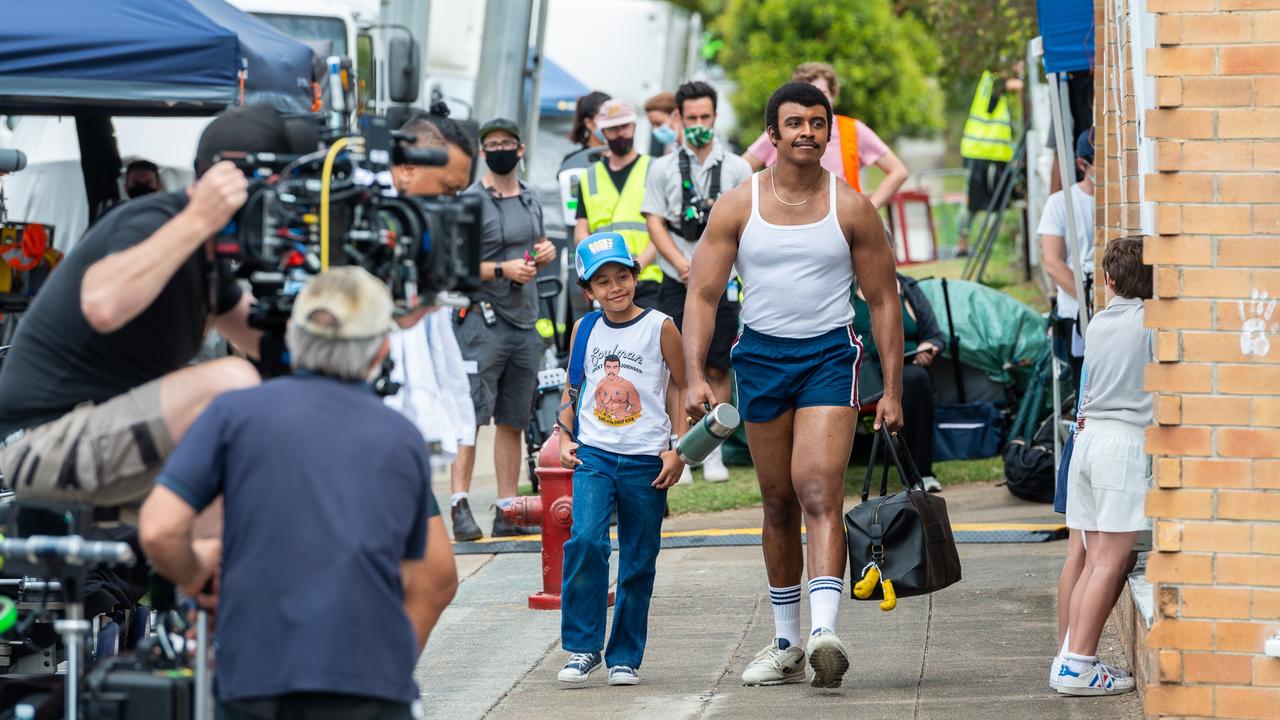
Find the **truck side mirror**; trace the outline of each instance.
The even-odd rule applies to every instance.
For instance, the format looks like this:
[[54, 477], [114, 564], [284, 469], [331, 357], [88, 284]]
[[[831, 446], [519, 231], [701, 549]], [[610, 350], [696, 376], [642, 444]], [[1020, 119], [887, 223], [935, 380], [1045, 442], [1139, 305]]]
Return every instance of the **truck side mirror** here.
[[390, 101], [396, 103], [413, 103], [417, 101], [421, 82], [421, 71], [419, 65], [419, 54], [417, 42], [410, 37], [394, 37], [388, 42], [387, 88]]

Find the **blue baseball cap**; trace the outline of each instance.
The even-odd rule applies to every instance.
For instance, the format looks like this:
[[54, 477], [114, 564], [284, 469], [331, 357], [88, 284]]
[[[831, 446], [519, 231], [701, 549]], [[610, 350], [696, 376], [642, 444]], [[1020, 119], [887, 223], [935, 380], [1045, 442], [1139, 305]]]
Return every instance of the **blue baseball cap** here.
[[579, 280], [588, 281], [605, 263], [614, 263], [634, 268], [635, 262], [622, 236], [615, 232], [601, 232], [590, 235], [577, 245], [575, 262]]
[[1079, 134], [1076, 144], [1075, 155], [1078, 158], [1083, 158], [1092, 164], [1094, 157], [1094, 146], [1090, 139], [1091, 130], [1087, 130]]

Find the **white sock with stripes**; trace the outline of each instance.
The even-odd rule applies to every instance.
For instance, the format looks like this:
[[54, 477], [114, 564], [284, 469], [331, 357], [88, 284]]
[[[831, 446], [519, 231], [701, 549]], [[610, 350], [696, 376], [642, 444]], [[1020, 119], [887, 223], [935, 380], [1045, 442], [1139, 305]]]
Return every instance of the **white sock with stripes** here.
[[775, 637], [780, 641], [778, 645], [798, 646], [800, 639], [799, 612], [801, 585], [780, 588], [769, 586], [769, 590], [775, 623]]
[[808, 585], [809, 590], [812, 630], [811, 634], [823, 629], [834, 631], [836, 618], [840, 600], [844, 590], [843, 578], [831, 576], [821, 576], [810, 579]]

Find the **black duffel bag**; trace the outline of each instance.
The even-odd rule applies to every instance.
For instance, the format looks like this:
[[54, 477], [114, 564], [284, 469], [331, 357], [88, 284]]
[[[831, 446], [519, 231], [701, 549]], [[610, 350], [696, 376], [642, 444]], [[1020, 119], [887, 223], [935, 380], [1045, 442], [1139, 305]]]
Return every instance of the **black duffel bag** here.
[[1003, 453], [1006, 487], [1014, 496], [1031, 502], [1046, 503], [1054, 502], [1057, 474], [1054, 465], [1053, 430], [1053, 416], [1051, 415], [1041, 425], [1029, 441], [1018, 437], [1010, 441]]
[[[860, 503], [845, 515], [851, 574], [855, 580], [853, 598], [863, 600], [887, 600], [881, 606], [885, 611], [893, 608], [893, 602], [885, 597], [883, 580], [890, 580], [894, 596], [907, 597], [931, 593], [951, 585], [961, 579], [961, 567], [944, 500], [937, 495], [926, 492], [920, 475], [905, 445], [896, 433], [891, 436], [885, 427], [875, 434]], [[888, 456], [907, 490], [887, 496], [889, 461], [884, 463], [879, 497], [867, 499], [878, 458], [877, 450], [882, 441]], [[870, 580], [869, 593], [859, 593], [857, 580], [866, 576], [873, 566], [881, 581]]]

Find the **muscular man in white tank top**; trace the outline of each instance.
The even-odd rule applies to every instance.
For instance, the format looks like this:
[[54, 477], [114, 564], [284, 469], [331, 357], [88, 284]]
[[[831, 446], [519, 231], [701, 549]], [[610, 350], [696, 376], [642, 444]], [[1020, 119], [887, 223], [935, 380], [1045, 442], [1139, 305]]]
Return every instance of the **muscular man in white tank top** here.
[[[775, 92], [766, 111], [767, 132], [778, 150], [777, 164], [718, 199], [692, 261], [684, 329], [688, 412], [698, 418], [715, 398], [702, 372], [718, 300], [735, 261], [744, 281], [743, 330], [731, 356], [742, 414], [764, 501], [763, 547], [777, 632], [775, 642], [761, 651], [742, 675], [745, 685], [769, 685], [806, 680], [805, 660], [812, 666], [814, 687], [837, 687], [849, 665], [847, 650], [833, 632], [847, 561], [843, 521], [844, 474], [851, 452], [857, 413], [857, 372], [862, 347], [851, 329], [850, 287], [855, 269], [872, 314], [872, 328], [884, 369], [884, 395], [877, 405], [875, 424], [897, 431], [901, 426], [902, 319], [895, 278], [895, 261], [879, 216], [867, 198], [820, 167], [833, 116], [825, 96], [808, 84], [788, 83]], [[800, 584], [805, 562], [801, 522], [807, 528], [810, 606], [814, 624], [803, 649], [798, 627]]]

